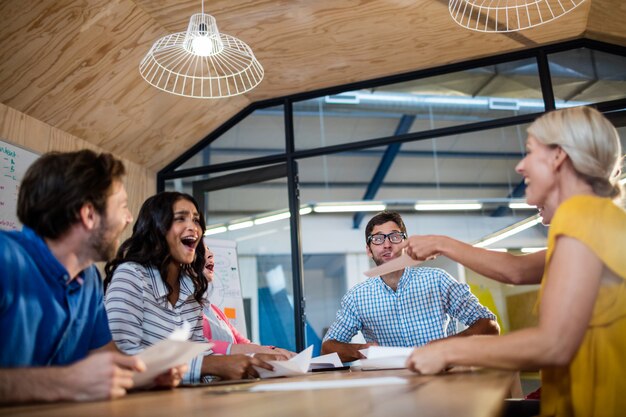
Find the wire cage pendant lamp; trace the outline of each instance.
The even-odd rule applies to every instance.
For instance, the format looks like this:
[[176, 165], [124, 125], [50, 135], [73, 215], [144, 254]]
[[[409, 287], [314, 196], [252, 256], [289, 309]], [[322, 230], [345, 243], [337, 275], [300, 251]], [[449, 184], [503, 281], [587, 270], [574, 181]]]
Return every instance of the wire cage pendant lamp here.
[[481, 32], [512, 32], [532, 28], [556, 19], [571, 11], [586, 0], [449, 0], [449, 13], [457, 24], [468, 29]]
[[168, 35], [157, 40], [141, 62], [139, 68], [141, 76], [150, 84], [159, 89], [177, 95], [196, 98], [223, 98], [242, 94], [256, 87], [263, 80], [264, 70], [247, 44], [237, 38], [219, 32], [215, 18], [204, 12], [204, 4], [202, 4], [202, 12], [192, 15], [186, 32], [181, 32]]

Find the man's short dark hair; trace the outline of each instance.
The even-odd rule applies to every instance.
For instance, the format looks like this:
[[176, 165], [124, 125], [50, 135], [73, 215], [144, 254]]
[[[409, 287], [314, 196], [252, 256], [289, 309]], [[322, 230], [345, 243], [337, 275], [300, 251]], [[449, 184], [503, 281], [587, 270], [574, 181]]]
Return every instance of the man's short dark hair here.
[[98, 154], [90, 150], [82, 150], [68, 153], [54, 152], [44, 154], [32, 164], [26, 172], [19, 189], [17, 208], [17, 214], [20, 221], [41, 236], [52, 239], [58, 238], [64, 233], [78, 220], [81, 207], [86, 203], [91, 203], [99, 214], [105, 214], [107, 198], [111, 194], [113, 181], [122, 179], [126, 172], [122, 162], [109, 153]]
[[406, 227], [404, 223], [400, 214], [396, 212], [392, 211], [384, 211], [377, 214], [371, 218], [367, 225], [365, 229], [365, 239], [366, 243], [374, 227], [391, 221], [395, 223], [400, 227], [400, 231], [406, 233]]

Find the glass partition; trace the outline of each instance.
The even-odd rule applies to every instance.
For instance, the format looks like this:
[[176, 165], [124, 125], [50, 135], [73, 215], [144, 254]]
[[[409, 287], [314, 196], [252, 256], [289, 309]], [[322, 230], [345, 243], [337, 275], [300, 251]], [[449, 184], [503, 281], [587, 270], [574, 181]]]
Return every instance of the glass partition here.
[[473, 69], [368, 89], [347, 92], [294, 103], [295, 149], [309, 149], [407, 133], [418, 132], [529, 113], [542, 112], [544, 108], [536, 60], [533, 58]]
[[258, 109], [225, 132], [179, 167], [176, 170], [180, 170], [256, 158], [265, 156], [285, 153], [284, 110], [282, 105], [265, 109]]
[[548, 55], [550, 70], [557, 107], [572, 106], [625, 98], [626, 94], [626, 57], [603, 52], [586, 48], [580, 48]]

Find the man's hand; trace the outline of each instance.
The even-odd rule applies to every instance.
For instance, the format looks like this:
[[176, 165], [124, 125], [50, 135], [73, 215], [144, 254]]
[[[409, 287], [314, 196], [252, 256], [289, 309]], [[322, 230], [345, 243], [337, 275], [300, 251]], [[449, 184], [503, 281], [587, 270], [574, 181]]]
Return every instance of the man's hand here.
[[188, 369], [188, 365], [182, 365], [177, 367], [172, 368], [160, 375], [156, 377], [154, 382], [156, 387], [167, 388], [172, 388], [177, 387], [181, 383], [183, 376]]
[[255, 366], [269, 370], [273, 370], [272, 366], [256, 356], [238, 355], [209, 355], [204, 358], [202, 369], [203, 373], [218, 376], [225, 380], [256, 378], [259, 376], [253, 366]]
[[373, 342], [362, 344], [346, 343], [330, 339], [323, 342], [322, 347], [322, 354], [326, 354], [336, 352], [342, 362], [350, 362], [361, 359], [365, 359], [365, 356], [359, 350], [366, 349], [371, 346], [378, 346], [377, 342]]
[[366, 358], [360, 351], [368, 348], [372, 346], [378, 346], [378, 343], [374, 342], [370, 342], [372, 343], [359, 344], [355, 344], [356, 348], [356, 352], [359, 356], [359, 359], [366, 359]]
[[133, 387], [133, 376], [135, 372], [141, 372], [145, 370], [145, 364], [139, 359], [135, 357], [113, 352], [104, 352], [93, 354], [82, 360], [64, 369], [63, 381], [67, 381], [64, 398], [76, 401], [88, 401], [117, 398], [125, 395], [128, 390]]

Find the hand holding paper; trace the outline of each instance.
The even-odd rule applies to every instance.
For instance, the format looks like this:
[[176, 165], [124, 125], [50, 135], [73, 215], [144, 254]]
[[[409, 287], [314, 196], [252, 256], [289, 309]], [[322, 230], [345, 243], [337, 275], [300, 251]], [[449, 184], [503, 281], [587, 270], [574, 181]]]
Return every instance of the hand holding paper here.
[[305, 374], [312, 369], [325, 368], [331, 368], [343, 366], [336, 353], [329, 354], [312, 358], [313, 346], [309, 347], [290, 359], [285, 361], [268, 361], [275, 369], [271, 371], [258, 367], [254, 367], [261, 378], [268, 378], [284, 376], [295, 376]]
[[267, 378], [283, 376], [294, 376], [303, 374], [307, 372], [312, 356], [312, 352], [313, 346], [310, 346], [289, 360], [285, 361], [270, 361], [266, 362], [273, 366], [273, 371], [258, 367], [254, 367], [258, 373], [260, 378]]
[[160, 375], [169, 369], [186, 363], [199, 354], [211, 348], [212, 343], [203, 343], [188, 341], [189, 333], [189, 326], [186, 322], [187, 325], [180, 329], [175, 330], [169, 337], [150, 347], [136, 356], [146, 364], [146, 371], [141, 373], [136, 373], [133, 378], [134, 386], [139, 387], [152, 383], [156, 377]]

